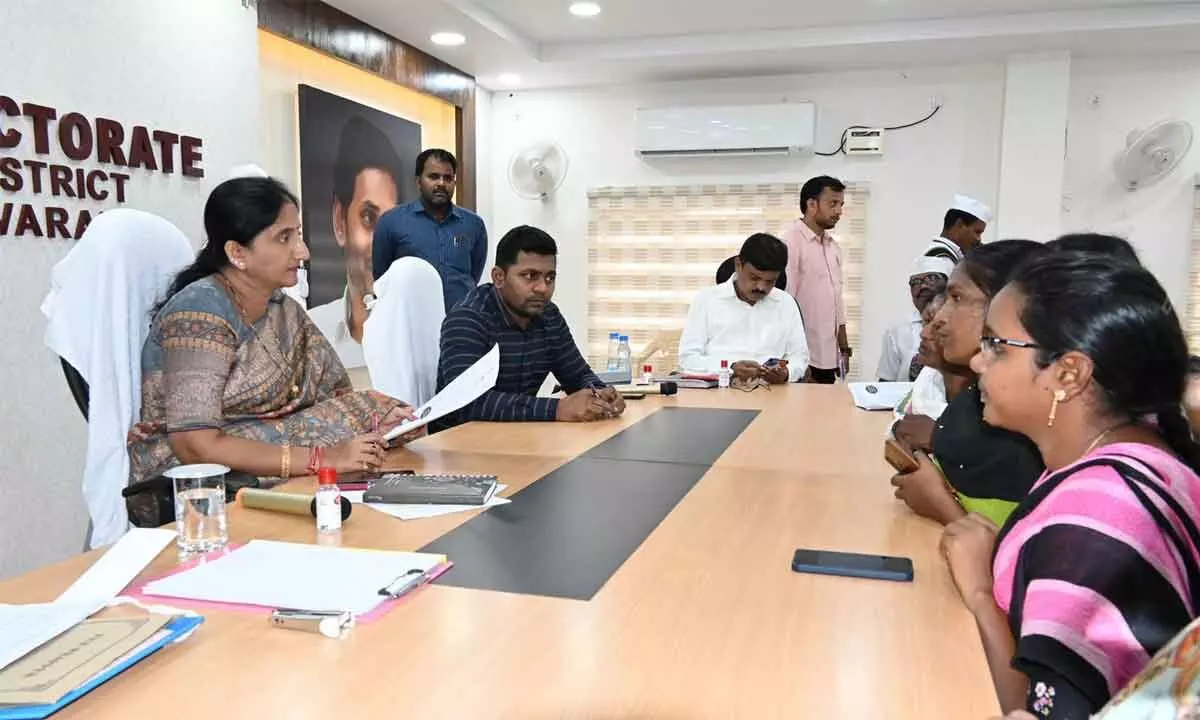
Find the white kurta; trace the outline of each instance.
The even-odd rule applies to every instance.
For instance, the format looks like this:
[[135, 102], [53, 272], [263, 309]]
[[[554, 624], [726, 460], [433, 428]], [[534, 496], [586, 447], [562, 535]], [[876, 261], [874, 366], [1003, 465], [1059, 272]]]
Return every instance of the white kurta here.
[[912, 361], [918, 351], [922, 326], [920, 314], [914, 311], [910, 319], [906, 322], [895, 325], [887, 329], [884, 334], [880, 359], [876, 375], [878, 379], [891, 382], [910, 382], [909, 375]]

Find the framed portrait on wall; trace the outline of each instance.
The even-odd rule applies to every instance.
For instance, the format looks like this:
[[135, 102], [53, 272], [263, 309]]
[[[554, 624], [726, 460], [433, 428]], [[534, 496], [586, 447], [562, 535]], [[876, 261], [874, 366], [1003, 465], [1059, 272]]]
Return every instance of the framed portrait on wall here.
[[308, 305], [314, 320], [349, 366], [360, 364], [343, 352], [348, 303], [358, 302], [371, 283], [372, 234], [378, 218], [393, 207], [418, 199], [413, 177], [415, 160], [421, 149], [421, 128], [418, 124], [304, 84], [298, 85], [299, 143], [303, 232], [311, 252]]

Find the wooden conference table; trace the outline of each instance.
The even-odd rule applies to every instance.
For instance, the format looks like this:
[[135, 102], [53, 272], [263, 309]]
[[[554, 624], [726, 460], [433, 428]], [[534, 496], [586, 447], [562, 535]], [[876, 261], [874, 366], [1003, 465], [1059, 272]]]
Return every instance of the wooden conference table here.
[[[393, 453], [388, 466], [438, 472], [497, 473], [511, 495], [611, 436], [666, 406], [755, 409], [762, 411], [589, 601], [432, 585], [422, 589], [375, 622], [361, 625], [341, 641], [269, 627], [263, 615], [213, 611], [188, 642], [163, 650], [59, 713], [62, 718], [252, 718], [498, 717], [833, 718], [874, 719], [987, 718], [998, 709], [973, 621], [963, 608], [937, 551], [940, 528], [913, 516], [892, 497], [880, 442], [888, 417], [855, 411], [845, 388], [798, 385], [766, 391], [685, 391], [677, 398], [631, 401], [622, 420], [595, 424], [473, 424], [423, 439]], [[802, 575], [790, 571], [791, 555], [798, 546], [912, 557], [917, 579], [909, 584]], [[474, 517], [476, 512], [403, 522], [360, 506], [343, 529], [340, 542], [347, 546], [416, 550]], [[99, 555], [94, 552], [0, 583], [0, 602], [47, 601], [63, 590]], [[235, 543], [257, 538], [316, 542], [312, 520], [230, 507], [230, 535]], [[145, 571], [144, 578], [157, 576], [176, 563], [172, 545]], [[312, 480], [298, 480], [291, 488], [312, 491]]]

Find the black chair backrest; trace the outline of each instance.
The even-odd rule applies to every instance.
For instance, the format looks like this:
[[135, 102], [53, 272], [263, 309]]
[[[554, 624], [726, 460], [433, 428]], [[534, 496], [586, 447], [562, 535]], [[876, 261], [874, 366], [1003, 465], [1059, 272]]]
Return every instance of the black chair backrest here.
[[[736, 256], [727, 259], [721, 263], [716, 272], [716, 284], [721, 284], [729, 280], [733, 275], [735, 271], [735, 264]], [[782, 291], [786, 291], [787, 285], [787, 280], [786, 271], [781, 271], [774, 286]]]
[[80, 411], [83, 415], [85, 420], [88, 420], [89, 410], [89, 402], [90, 392], [88, 384], [74, 367], [64, 359], [60, 358], [61, 365], [69, 388]]

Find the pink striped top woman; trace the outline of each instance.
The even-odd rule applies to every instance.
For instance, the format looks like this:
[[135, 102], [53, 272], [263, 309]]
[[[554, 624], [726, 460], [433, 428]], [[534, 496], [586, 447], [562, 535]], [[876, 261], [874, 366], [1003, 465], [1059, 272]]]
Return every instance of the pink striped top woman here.
[[1154, 277], [1136, 264], [1088, 253], [1056, 253], [1032, 262], [990, 303], [983, 338], [984, 351], [971, 363], [980, 376], [986, 422], [1027, 435], [1038, 447], [1048, 468], [1000, 531], [975, 515], [947, 527], [942, 546], [957, 586], [976, 619], [1003, 710], [1025, 709], [1040, 718], [1084, 720], [1101, 709], [1197, 613], [1200, 603], [1200, 448], [1193, 441], [1180, 408], [1189, 365], [1186, 343], [1170, 302]]

